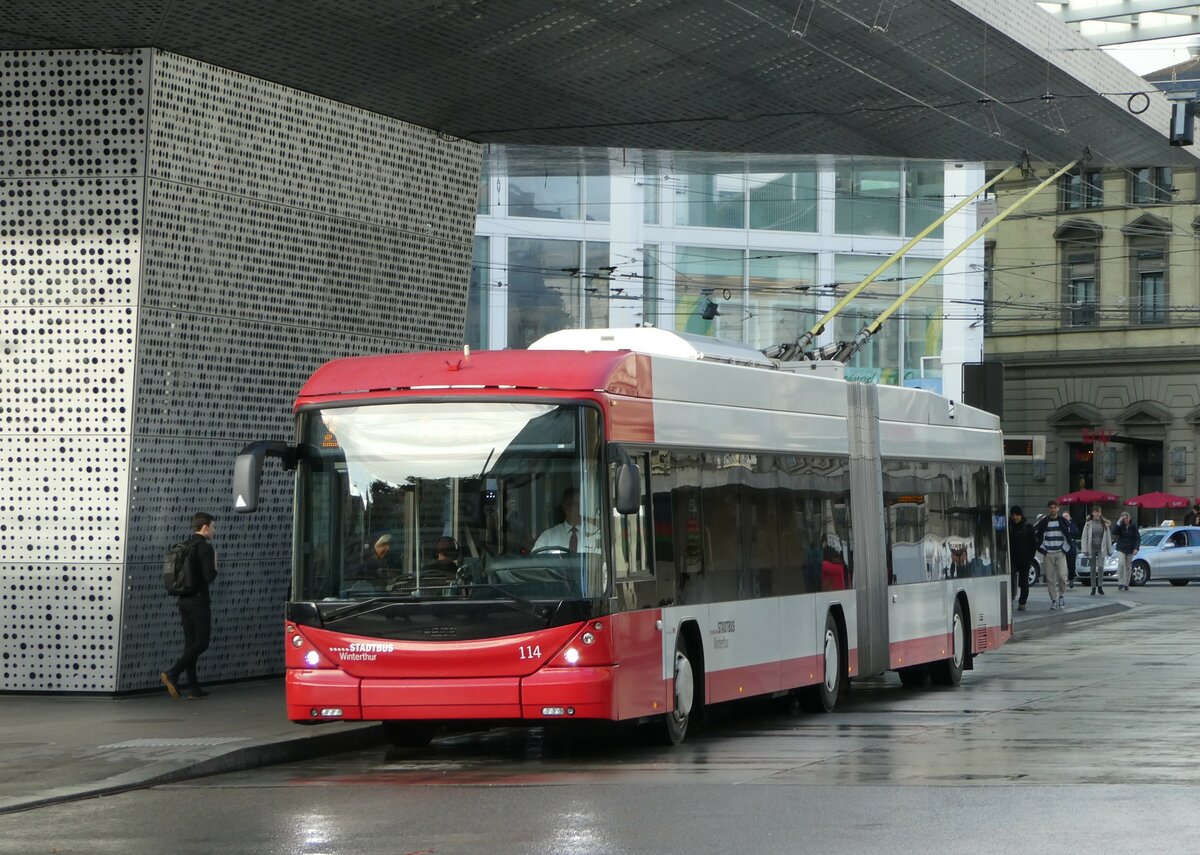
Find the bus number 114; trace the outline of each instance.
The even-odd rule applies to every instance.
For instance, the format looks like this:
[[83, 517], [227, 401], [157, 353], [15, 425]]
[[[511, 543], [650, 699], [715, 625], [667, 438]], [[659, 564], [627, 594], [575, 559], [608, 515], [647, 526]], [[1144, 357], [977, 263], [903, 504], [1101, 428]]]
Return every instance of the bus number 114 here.
[[542, 656], [540, 645], [523, 645], [518, 647], [519, 655], [519, 659], [523, 660], [534, 659], [540, 659]]

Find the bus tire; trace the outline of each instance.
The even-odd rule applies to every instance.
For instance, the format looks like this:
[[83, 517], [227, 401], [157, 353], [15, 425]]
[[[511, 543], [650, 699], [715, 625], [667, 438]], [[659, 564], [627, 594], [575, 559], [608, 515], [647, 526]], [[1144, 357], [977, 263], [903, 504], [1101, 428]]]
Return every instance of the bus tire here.
[[929, 668], [930, 676], [934, 684], [945, 686], [956, 686], [960, 684], [967, 655], [966, 621], [961, 603], [956, 603], [952, 624], [952, 644], [951, 655], [945, 659], [932, 663]]
[[837, 621], [832, 612], [827, 612], [822, 648], [823, 662], [823, 677], [821, 682], [814, 686], [805, 687], [800, 696], [802, 706], [809, 712], [833, 712], [843, 689], [846, 669], [846, 656], [841, 643], [841, 637]]
[[695, 716], [696, 698], [695, 690], [697, 675], [691, 661], [683, 634], [679, 632], [674, 653], [674, 675], [673, 686], [674, 698], [673, 709], [665, 714], [663, 736], [668, 745], [678, 745], [684, 742], [687, 736], [689, 724]]
[[414, 721], [383, 721], [382, 726], [387, 739], [396, 747], [411, 747], [418, 748], [428, 746], [435, 734], [435, 726], [432, 722]]

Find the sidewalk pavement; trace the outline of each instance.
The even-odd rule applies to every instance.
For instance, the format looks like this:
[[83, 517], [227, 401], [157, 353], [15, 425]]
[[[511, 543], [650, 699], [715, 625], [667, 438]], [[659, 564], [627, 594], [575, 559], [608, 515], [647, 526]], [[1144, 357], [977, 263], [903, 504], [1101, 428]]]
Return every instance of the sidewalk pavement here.
[[[173, 700], [165, 690], [119, 698], [39, 695], [0, 695], [0, 718], [4, 723], [0, 743], [0, 767], [7, 771], [0, 779], [0, 814], [210, 775], [299, 760], [386, 743], [382, 728], [376, 723], [337, 723], [308, 727], [293, 724], [285, 718], [283, 679], [275, 679], [211, 686], [211, 697], [203, 700]], [[1044, 585], [1031, 590], [1026, 612], [1015, 612], [1015, 639], [1047, 632], [1071, 622], [1103, 616], [1130, 608], [1114, 596], [1090, 597], [1086, 588], [1068, 591], [1066, 611], [1051, 611]]]

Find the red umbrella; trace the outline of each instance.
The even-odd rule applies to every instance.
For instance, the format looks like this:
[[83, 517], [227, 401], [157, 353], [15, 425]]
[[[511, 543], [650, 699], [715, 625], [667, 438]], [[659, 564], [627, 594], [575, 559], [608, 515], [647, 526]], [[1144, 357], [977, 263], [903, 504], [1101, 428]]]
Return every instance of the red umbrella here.
[[1083, 489], [1060, 496], [1057, 501], [1060, 505], [1081, 504], [1093, 504], [1097, 503], [1114, 504], [1120, 501], [1120, 497], [1114, 494], [1092, 489]]
[[1152, 492], [1137, 496], [1125, 501], [1125, 505], [1137, 507], [1142, 507], [1155, 509], [1174, 508], [1188, 508], [1192, 503], [1192, 499], [1163, 492]]

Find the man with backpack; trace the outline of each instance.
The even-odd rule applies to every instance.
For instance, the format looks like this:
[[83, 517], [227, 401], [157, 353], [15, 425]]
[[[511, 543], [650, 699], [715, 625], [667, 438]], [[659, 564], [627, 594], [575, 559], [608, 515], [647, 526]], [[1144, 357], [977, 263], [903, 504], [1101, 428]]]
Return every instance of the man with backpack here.
[[160, 679], [172, 697], [177, 699], [181, 696], [176, 685], [181, 674], [187, 673], [190, 699], [204, 699], [210, 694], [202, 688], [197, 675], [197, 659], [209, 647], [211, 627], [209, 587], [217, 578], [215, 550], [210, 543], [214, 533], [214, 516], [201, 512], [192, 516], [192, 535], [186, 542], [181, 564], [176, 570], [174, 583], [168, 579], [168, 590], [178, 595], [179, 607], [184, 634], [184, 649], [182, 654], [169, 670], [160, 673]]

